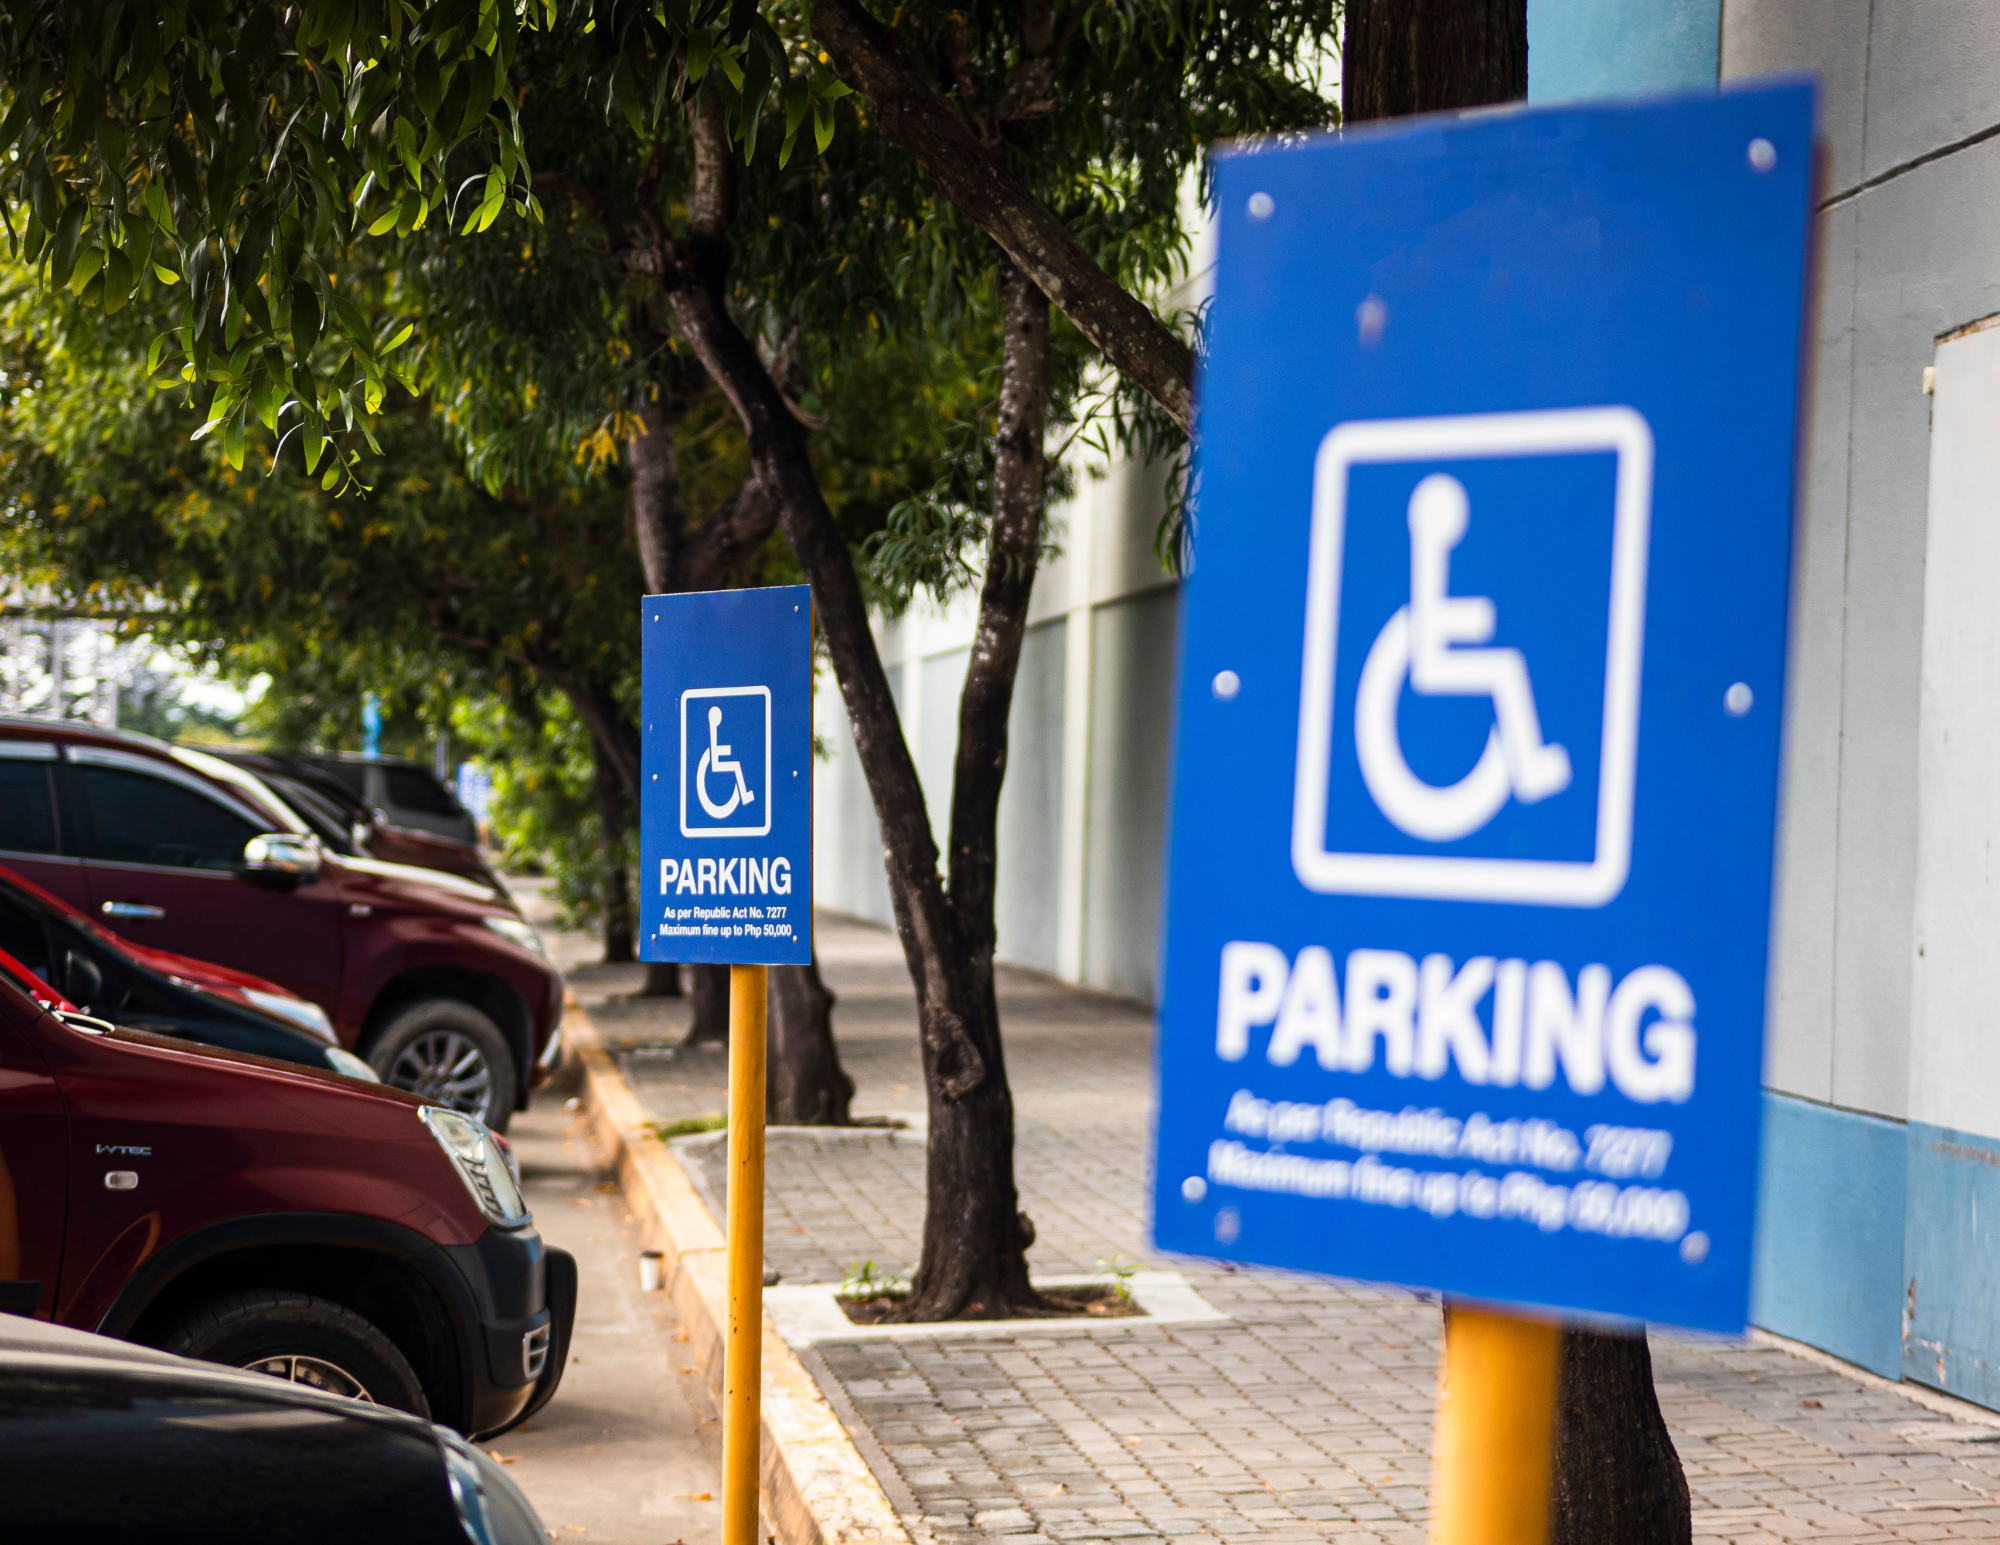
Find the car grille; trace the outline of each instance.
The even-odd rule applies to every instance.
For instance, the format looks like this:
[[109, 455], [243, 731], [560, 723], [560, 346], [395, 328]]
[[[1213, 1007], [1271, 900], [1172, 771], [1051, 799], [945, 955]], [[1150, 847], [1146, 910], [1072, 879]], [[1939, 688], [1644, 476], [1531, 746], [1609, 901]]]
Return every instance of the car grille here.
[[553, 1326], [546, 1324], [525, 1334], [522, 1343], [524, 1365], [528, 1379], [538, 1379], [545, 1365], [549, 1352]]

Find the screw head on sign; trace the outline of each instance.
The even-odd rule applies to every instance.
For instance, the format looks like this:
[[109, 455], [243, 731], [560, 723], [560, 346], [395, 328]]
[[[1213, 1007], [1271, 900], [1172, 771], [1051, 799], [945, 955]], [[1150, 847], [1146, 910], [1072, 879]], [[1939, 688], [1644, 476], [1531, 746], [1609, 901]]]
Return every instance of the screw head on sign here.
[[1251, 195], [1247, 203], [1248, 212], [1253, 219], [1260, 221], [1268, 220], [1274, 212], [1275, 206], [1273, 198], [1268, 193], [1260, 191]]
[[1192, 1175], [1184, 1179], [1180, 1188], [1183, 1199], [1190, 1204], [1198, 1203], [1205, 1199], [1207, 1188], [1205, 1179], [1197, 1175]]
[[1226, 702], [1233, 700], [1241, 691], [1241, 680], [1238, 674], [1232, 670], [1226, 669], [1217, 673], [1212, 681], [1212, 692], [1216, 699]]
[[1739, 681], [1730, 686], [1725, 692], [1724, 703], [1725, 709], [1731, 716], [1740, 717], [1747, 715], [1753, 705], [1754, 697], [1752, 690], [1747, 683]]
[[1777, 153], [1773, 144], [1767, 139], [1760, 137], [1750, 141], [1747, 153], [1748, 162], [1752, 169], [1760, 173], [1767, 173], [1774, 169], [1777, 161]]
[[1385, 301], [1377, 295], [1371, 294], [1356, 307], [1357, 337], [1362, 345], [1371, 347], [1381, 339], [1385, 327], [1388, 308]]

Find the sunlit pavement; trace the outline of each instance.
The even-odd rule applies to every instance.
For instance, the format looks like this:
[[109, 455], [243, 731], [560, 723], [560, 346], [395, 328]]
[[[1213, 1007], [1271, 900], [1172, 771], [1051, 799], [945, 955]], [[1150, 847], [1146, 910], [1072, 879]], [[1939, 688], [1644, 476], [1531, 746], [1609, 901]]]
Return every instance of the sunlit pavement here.
[[580, 1275], [578, 1312], [569, 1365], [554, 1401], [525, 1426], [485, 1446], [509, 1463], [509, 1472], [531, 1497], [555, 1538], [614, 1542], [618, 1545], [707, 1545], [718, 1536], [720, 1433], [709, 1396], [690, 1364], [664, 1294], [640, 1292], [633, 1228], [621, 1199], [598, 1172], [560, 1092], [544, 1090], [510, 1128], [520, 1153], [527, 1196], [544, 1239], [576, 1256]]

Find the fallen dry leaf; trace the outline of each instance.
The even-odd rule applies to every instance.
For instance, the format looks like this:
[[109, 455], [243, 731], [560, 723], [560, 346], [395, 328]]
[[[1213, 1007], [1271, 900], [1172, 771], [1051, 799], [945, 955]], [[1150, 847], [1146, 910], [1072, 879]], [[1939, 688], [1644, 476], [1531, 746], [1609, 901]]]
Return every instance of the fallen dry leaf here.
[[1128, 1444], [1135, 1445], [1139, 1444], [1144, 1440], [1138, 1436], [1127, 1436], [1123, 1441]]
[[567, 1531], [580, 1534], [587, 1533], [586, 1526], [570, 1525], [564, 1526]]
[[712, 1501], [712, 1492], [704, 1491], [705, 1492], [675, 1494], [674, 1500], [689, 1500], [703, 1502]]
[[672, 1333], [670, 1339], [676, 1342], [686, 1342], [688, 1338], [686, 1330], [677, 1330]]
[[593, 1190], [599, 1193], [608, 1194], [614, 1194], [620, 1189], [616, 1181], [603, 1181], [593, 1185]]
[[1799, 1407], [1813, 1409], [1823, 1409], [1823, 1403], [1820, 1399], [1814, 1398], [1806, 1398], [1799, 1401]]
[[500, 1464], [507, 1465], [518, 1462], [521, 1456], [505, 1456], [496, 1449], [489, 1449], [487, 1452], [492, 1459]]
[[1066, 1490], [1066, 1486], [1062, 1483], [1057, 1483], [1051, 1491], [1027, 1494], [1031, 1497], [1040, 1498], [1047, 1498], [1062, 1495]]

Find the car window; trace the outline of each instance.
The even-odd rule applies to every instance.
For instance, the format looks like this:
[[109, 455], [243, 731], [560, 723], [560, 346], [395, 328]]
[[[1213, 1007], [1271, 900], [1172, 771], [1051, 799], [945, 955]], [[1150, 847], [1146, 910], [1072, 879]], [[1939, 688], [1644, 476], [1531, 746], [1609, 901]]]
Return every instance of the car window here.
[[365, 769], [359, 764], [332, 760], [316, 761], [312, 764], [347, 788], [357, 800], [365, 798]]
[[40, 916], [10, 894], [0, 890], [0, 949], [28, 968], [45, 984], [51, 984], [47, 937]]
[[58, 851], [57, 832], [52, 786], [52, 762], [0, 757], [0, 851], [30, 854], [53, 854]]
[[260, 832], [257, 827], [195, 791], [148, 774], [117, 767], [86, 765], [79, 768], [95, 819], [96, 834], [92, 857], [107, 861], [193, 869], [230, 870], [240, 865], [246, 843]]
[[390, 804], [397, 807], [442, 816], [456, 816], [459, 809], [444, 788], [430, 775], [418, 769], [385, 766], [383, 770]]
[[348, 856], [359, 856], [339, 809], [316, 789], [299, 781], [265, 773], [264, 779], [314, 831], [324, 845]]

